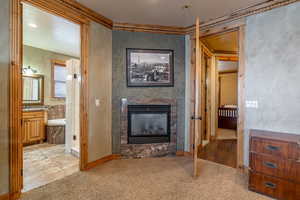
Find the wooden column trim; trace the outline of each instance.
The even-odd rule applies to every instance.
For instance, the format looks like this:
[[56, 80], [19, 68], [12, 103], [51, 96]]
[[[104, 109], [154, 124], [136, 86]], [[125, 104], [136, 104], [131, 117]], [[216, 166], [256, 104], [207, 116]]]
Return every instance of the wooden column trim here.
[[10, 43], [10, 55], [11, 59], [10, 74], [10, 122], [9, 126], [10, 134], [10, 178], [9, 183], [10, 193], [15, 195], [12, 195], [12, 199], [18, 198], [22, 188], [23, 176], [22, 178], [23, 158], [22, 137], [21, 130], [22, 108], [22, 55], [22, 15], [22, 6], [19, 0], [11, 0], [10, 5], [10, 28], [11, 32]]
[[239, 57], [238, 78], [238, 110], [239, 114], [238, 119], [237, 134], [238, 138], [237, 145], [237, 166], [239, 167], [243, 167], [244, 165], [244, 131], [245, 111], [245, 60], [245, 26], [241, 26], [239, 29]]
[[88, 90], [89, 85], [88, 84], [88, 67], [89, 63], [88, 59], [89, 51], [89, 25], [85, 24], [84, 23], [81, 27], [81, 88], [80, 111], [80, 144], [80, 170], [85, 170], [87, 166], [88, 160], [88, 99], [89, 95]]
[[[195, 118], [200, 117], [201, 111], [201, 102], [200, 98], [201, 94], [201, 55], [202, 55], [200, 43], [200, 22], [199, 18], [197, 18], [196, 23], [196, 61], [195, 70], [196, 70], [195, 74], [196, 78], [195, 85]], [[199, 133], [201, 134], [201, 123], [203, 122], [199, 122], [195, 120], [194, 148], [193, 152], [194, 164], [193, 176], [196, 177], [198, 174], [198, 164], [197, 166], [198, 160], [198, 151], [199, 139], [201, 140], [201, 136], [199, 137]]]

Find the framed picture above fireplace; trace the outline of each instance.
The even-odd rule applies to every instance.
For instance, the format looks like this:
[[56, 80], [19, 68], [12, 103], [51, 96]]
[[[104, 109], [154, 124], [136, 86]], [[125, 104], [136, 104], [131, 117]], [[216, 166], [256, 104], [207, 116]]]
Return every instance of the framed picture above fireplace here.
[[130, 87], [174, 87], [174, 54], [173, 50], [151, 49], [131, 49], [127, 48], [127, 60], [126, 64], [127, 74], [127, 86]]

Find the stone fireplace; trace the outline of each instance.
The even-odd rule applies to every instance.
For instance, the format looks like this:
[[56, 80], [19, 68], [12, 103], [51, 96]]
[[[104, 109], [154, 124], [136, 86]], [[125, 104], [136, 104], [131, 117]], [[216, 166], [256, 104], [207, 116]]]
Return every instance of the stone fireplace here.
[[170, 142], [170, 119], [171, 105], [128, 105], [128, 144], [141, 144], [162, 143], [166, 143]]
[[131, 98], [129, 99], [122, 99], [121, 104], [121, 156], [129, 158], [133, 158], [152, 157], [169, 155], [176, 153], [176, 127], [177, 123], [176, 108], [176, 100], [168, 99], [135, 99]]

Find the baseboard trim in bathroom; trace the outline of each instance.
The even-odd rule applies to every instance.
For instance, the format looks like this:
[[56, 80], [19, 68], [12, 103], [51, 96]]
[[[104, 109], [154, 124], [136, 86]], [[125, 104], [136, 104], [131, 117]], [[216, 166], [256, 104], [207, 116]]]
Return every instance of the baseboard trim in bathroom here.
[[70, 150], [71, 155], [75, 156], [75, 157], [79, 158], [80, 154], [78, 150], [74, 148], [71, 148], [71, 152]]

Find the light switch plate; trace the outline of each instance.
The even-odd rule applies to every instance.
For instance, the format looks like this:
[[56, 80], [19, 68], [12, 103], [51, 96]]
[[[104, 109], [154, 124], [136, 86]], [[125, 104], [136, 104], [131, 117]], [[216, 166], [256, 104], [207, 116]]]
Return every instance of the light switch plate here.
[[246, 101], [246, 107], [249, 108], [256, 108], [257, 110], [258, 106], [258, 101], [256, 100], [252, 101]]
[[95, 103], [96, 107], [99, 107], [100, 105], [100, 100], [99, 99], [95, 99]]

